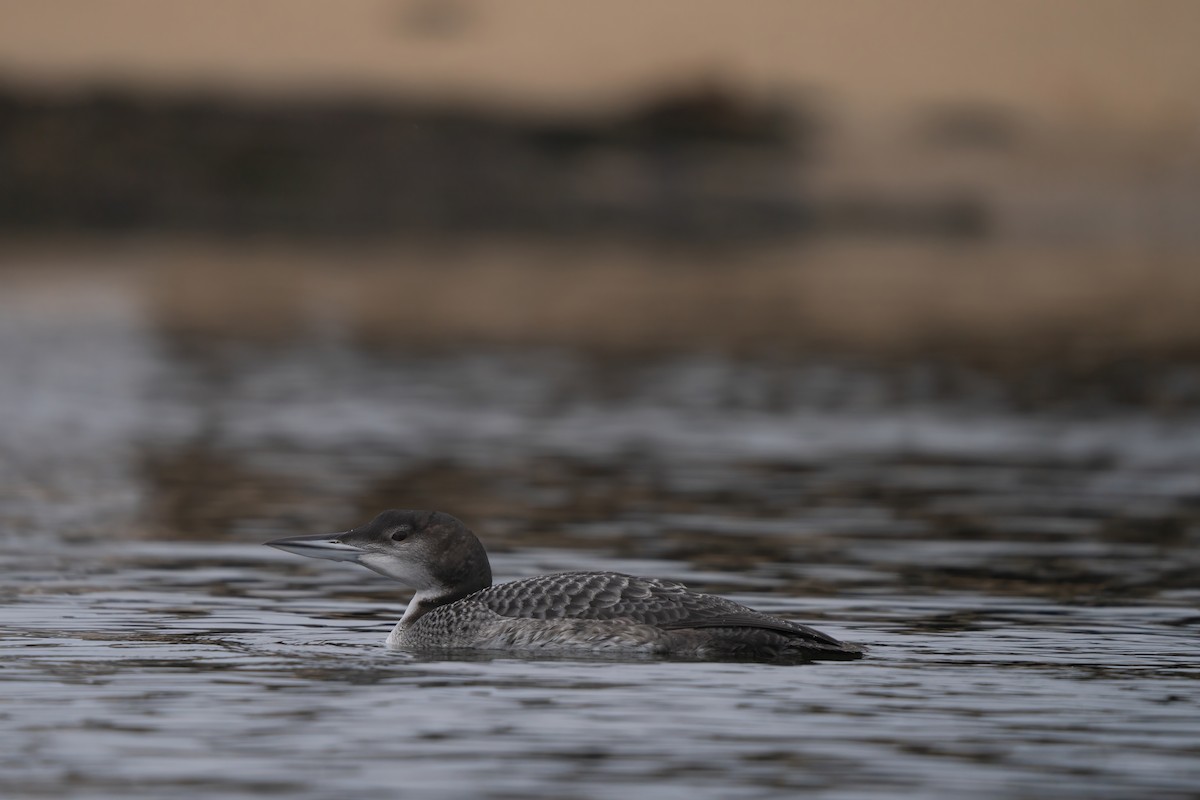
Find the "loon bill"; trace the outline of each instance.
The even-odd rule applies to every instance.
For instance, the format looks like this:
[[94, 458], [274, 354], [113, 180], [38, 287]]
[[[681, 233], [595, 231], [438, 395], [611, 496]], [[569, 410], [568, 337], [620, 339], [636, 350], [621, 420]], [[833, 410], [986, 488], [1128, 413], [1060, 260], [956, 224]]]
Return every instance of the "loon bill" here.
[[269, 546], [308, 557], [355, 562], [416, 590], [406, 610], [386, 640], [389, 648], [419, 651], [472, 650], [554, 654], [585, 653], [639, 654], [690, 659], [721, 660], [804, 661], [814, 659], [852, 659], [862, 657], [862, 647], [839, 641], [815, 629], [757, 611], [721, 597], [693, 592], [677, 583], [610, 572], [565, 572], [493, 585], [490, 564], [482, 543], [461, 521], [437, 511], [388, 510], [368, 524], [342, 533], [281, 538], [264, 543]]

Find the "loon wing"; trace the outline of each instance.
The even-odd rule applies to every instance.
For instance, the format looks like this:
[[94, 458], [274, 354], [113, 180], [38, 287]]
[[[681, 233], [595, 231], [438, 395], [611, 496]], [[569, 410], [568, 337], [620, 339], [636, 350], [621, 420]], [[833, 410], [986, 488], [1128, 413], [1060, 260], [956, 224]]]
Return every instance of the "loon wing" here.
[[740, 628], [753, 628], [774, 631], [787, 635], [833, 645], [843, 644], [830, 636], [812, 628], [780, 618], [747, 609], [751, 613], [727, 614], [681, 620], [675, 623], [660, 624], [659, 627], [669, 630], [674, 629], [727, 627]]
[[518, 580], [493, 586], [471, 595], [471, 599], [505, 617], [543, 619], [570, 618], [600, 620], [628, 620], [635, 623], [651, 625], [667, 630], [724, 627], [764, 629], [825, 644], [840, 645], [837, 640], [811, 628], [777, 617], [756, 611], [724, 598], [692, 592], [679, 583], [607, 572], [569, 572]]

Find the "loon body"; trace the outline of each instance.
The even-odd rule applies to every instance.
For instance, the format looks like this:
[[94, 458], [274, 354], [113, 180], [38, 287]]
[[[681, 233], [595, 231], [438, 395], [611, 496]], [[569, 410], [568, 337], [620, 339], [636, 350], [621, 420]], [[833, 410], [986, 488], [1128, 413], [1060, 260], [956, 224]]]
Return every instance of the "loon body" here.
[[692, 592], [679, 583], [609, 572], [569, 572], [522, 579], [493, 586], [489, 560], [481, 542], [461, 521], [439, 511], [383, 511], [370, 523], [343, 533], [283, 538], [265, 544], [308, 557], [352, 561], [417, 590], [386, 642], [390, 648], [420, 651], [467, 650], [523, 652], [640, 654], [678, 658], [770, 660], [849, 659], [861, 657], [862, 648], [841, 642], [817, 630], [749, 608], [720, 597]]

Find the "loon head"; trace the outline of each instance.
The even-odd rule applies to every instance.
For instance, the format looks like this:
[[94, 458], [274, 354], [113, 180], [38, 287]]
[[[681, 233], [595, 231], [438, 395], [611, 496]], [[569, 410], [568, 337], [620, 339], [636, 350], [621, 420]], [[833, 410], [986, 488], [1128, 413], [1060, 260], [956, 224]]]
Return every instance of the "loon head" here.
[[481, 542], [462, 522], [450, 515], [434, 511], [390, 510], [381, 513], [367, 524], [342, 533], [298, 536], [267, 541], [265, 545], [309, 557], [355, 562], [416, 590], [419, 596], [437, 604], [450, 602], [491, 585], [492, 579], [489, 560]]

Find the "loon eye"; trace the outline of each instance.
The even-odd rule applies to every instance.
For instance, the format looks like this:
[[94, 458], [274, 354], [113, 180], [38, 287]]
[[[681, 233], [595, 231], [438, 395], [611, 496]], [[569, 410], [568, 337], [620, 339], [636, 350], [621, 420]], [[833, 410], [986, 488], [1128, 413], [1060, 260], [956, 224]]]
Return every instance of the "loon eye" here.
[[405, 540], [409, 533], [408, 528], [399, 528], [390, 535], [391, 540], [397, 542]]

